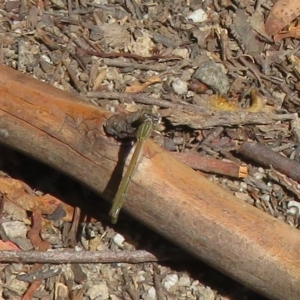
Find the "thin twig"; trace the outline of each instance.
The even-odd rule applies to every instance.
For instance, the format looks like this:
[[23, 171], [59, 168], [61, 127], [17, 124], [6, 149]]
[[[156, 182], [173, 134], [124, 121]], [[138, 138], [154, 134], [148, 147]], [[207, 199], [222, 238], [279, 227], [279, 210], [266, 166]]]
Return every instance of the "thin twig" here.
[[129, 68], [145, 70], [151, 70], [159, 72], [161, 71], [165, 71], [167, 67], [163, 64], [144, 64], [128, 62], [121, 61], [118, 59], [104, 59], [103, 61], [104, 65], [122, 68]]
[[79, 92], [82, 92], [83, 90], [83, 83], [79, 81], [76, 75], [70, 66], [70, 64], [64, 59], [62, 59], [62, 62], [68, 73], [71, 79], [74, 84], [74, 85]]
[[130, 58], [143, 61], [146, 60], [157, 60], [161, 59], [174, 60], [179, 60], [182, 58], [181, 57], [173, 55], [165, 55], [167, 56], [161, 55], [155, 55], [146, 57], [131, 53], [120, 52], [122, 53], [112, 52], [108, 53], [99, 51], [92, 51], [87, 49], [83, 49], [87, 54], [103, 58], [115, 58], [119, 57]]
[[10, 263], [14, 262], [19, 263], [50, 263], [54, 264], [67, 263], [117, 263], [121, 262], [128, 263], [140, 263], [184, 259], [191, 259], [183, 251], [181, 255], [176, 252], [172, 252], [165, 255], [158, 255], [158, 256], [143, 250], [114, 252], [112, 251], [82, 251], [78, 252], [70, 250], [66, 250], [62, 251], [45, 251], [47, 252], [31, 251], [26, 252], [20, 251], [0, 251], [0, 263]]
[[269, 147], [263, 144], [259, 143], [249, 142], [245, 142], [238, 151], [246, 157], [251, 159], [267, 167], [272, 167], [276, 170], [286, 175], [296, 181], [300, 183], [300, 164], [296, 161], [288, 158], [274, 151]]
[[247, 176], [247, 167], [242, 166], [233, 162], [229, 161], [220, 160], [210, 156], [202, 156], [198, 154], [189, 152], [185, 153], [181, 153], [171, 152], [171, 155], [175, 157], [192, 168], [198, 170], [204, 171], [204, 172], [220, 174], [238, 178]]
[[138, 294], [132, 283], [132, 281], [128, 273], [128, 271], [126, 267], [124, 267], [123, 269], [122, 267], [124, 282], [125, 280], [125, 289], [127, 293], [128, 293], [132, 300], [138, 300], [141, 298], [138, 295]]
[[157, 298], [159, 300], [165, 300], [166, 298], [164, 294], [163, 289], [161, 282], [162, 280], [161, 276], [160, 271], [157, 264], [155, 263], [153, 263], [154, 275], [154, 284], [156, 292]]
[[67, 241], [68, 239], [68, 244], [73, 247], [75, 246], [77, 241], [76, 240], [77, 233], [80, 220], [81, 213], [81, 209], [79, 207], [75, 207], [74, 212], [73, 218], [70, 230], [68, 234]]
[[119, 100], [123, 102], [127, 100], [134, 101], [138, 103], [154, 105], [164, 108], [172, 108], [177, 106], [173, 103], [168, 101], [151, 97], [147, 94], [130, 94], [118, 92], [104, 92], [90, 91], [88, 92], [87, 93], [87, 97], [95, 97], [101, 99], [115, 99]]

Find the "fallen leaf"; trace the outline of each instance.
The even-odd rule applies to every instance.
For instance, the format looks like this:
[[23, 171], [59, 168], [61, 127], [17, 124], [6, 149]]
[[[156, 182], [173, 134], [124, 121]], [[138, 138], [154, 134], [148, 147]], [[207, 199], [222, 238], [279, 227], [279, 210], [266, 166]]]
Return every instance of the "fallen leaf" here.
[[274, 41], [277, 42], [285, 38], [294, 38], [299, 39], [300, 37], [300, 27], [299, 25], [297, 26], [293, 26], [289, 27], [288, 31], [284, 32], [279, 32], [279, 33], [274, 35]]
[[101, 86], [102, 82], [103, 82], [106, 76], [107, 71], [105, 70], [107, 69], [101, 69], [98, 74], [95, 80], [94, 81], [93, 85], [92, 90], [98, 90]]
[[142, 92], [149, 86], [153, 84], [162, 82], [162, 79], [159, 77], [157, 76], [149, 78], [145, 83], [139, 84], [141, 83], [135, 83], [132, 85], [126, 88], [125, 91], [127, 93], [138, 93]]
[[288, 58], [292, 65], [294, 70], [297, 72], [298, 76], [300, 75], [300, 60], [297, 56], [293, 55], [289, 55]]
[[6, 201], [10, 201], [15, 205], [24, 209], [27, 211], [33, 211], [38, 209], [45, 215], [51, 214], [56, 211], [60, 205], [66, 212], [66, 216], [62, 219], [67, 220], [72, 220], [74, 208], [62, 202], [58, 199], [48, 194], [40, 196], [35, 195], [28, 186], [21, 181], [10, 178], [0, 177], [0, 192], [5, 195]]
[[269, 14], [265, 23], [265, 30], [267, 34], [271, 36], [276, 34], [293, 20], [299, 16], [300, 14], [300, 1], [298, 0], [278, 0], [274, 5], [271, 10]]
[[0, 239], [0, 251], [11, 250], [21, 250], [17, 245], [10, 241], [4, 241]]

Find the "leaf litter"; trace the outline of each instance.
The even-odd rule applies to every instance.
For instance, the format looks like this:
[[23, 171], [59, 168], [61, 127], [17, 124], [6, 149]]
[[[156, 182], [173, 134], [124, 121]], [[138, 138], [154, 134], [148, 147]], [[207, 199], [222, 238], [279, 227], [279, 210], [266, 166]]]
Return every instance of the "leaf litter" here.
[[[206, 176], [241, 199], [299, 229], [299, 184], [281, 171], [246, 161], [237, 151], [245, 141], [257, 141], [299, 164], [298, 108], [299, 104], [299, 26], [300, 4], [297, 0], [225, 1], [121, 1], [85, 1], [75, 2], [57, 1], [9, 1], [2, 3], [0, 16], [1, 62], [64, 90], [77, 94], [93, 104], [114, 112], [144, 108], [150, 105], [158, 106], [166, 123], [162, 135], [155, 138], [162, 146], [175, 152], [178, 159], [188, 161], [190, 156], [195, 166], [209, 158], [209, 165], [219, 164], [215, 169], [207, 172]], [[80, 264], [74, 267], [64, 263], [57, 269], [45, 264], [43, 268], [26, 264], [1, 264], [0, 294], [6, 299], [20, 299], [23, 294], [38, 299], [69, 299], [70, 295], [75, 299], [196, 299], [259, 299], [256, 295], [223, 276], [223, 284], [216, 284], [221, 276], [199, 262], [195, 271], [195, 262], [190, 259], [186, 261], [176, 260], [168, 265], [152, 263]], [[74, 187], [72, 180], [1, 146], [2, 159], [1, 192], [2, 202], [0, 234], [0, 249], [64, 249], [70, 246], [67, 239], [76, 204], [67, 205], [64, 200], [72, 198], [74, 188], [82, 199], [99, 199], [84, 187]], [[74, 247], [78, 250], [86, 249], [132, 251], [139, 248], [177, 251], [176, 247], [124, 216], [122, 220], [123, 228], [107, 226], [105, 217], [100, 212], [97, 219], [86, 218], [80, 226], [78, 242]], [[30, 287], [16, 275], [33, 273], [38, 283]], [[228, 168], [228, 162], [236, 167], [243, 167], [243, 176], [233, 175]], [[17, 236], [7, 229], [8, 221], [11, 228], [24, 228], [28, 235]]]

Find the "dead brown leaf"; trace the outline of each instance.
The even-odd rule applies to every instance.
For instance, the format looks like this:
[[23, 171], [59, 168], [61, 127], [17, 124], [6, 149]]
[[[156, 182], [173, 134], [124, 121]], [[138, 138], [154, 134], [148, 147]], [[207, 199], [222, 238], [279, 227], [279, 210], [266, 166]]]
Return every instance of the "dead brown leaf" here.
[[33, 211], [39, 209], [42, 213], [46, 215], [51, 214], [60, 206], [62, 206], [66, 213], [64, 219], [68, 220], [72, 220], [74, 208], [62, 202], [58, 199], [48, 194], [40, 196], [35, 195], [34, 192], [30, 193], [31, 189], [22, 182], [11, 178], [0, 177], [0, 189], [1, 193], [5, 195], [7, 200], [11, 202], [15, 205], [24, 209], [27, 211]]
[[265, 29], [267, 34], [269, 35], [273, 35], [277, 34], [280, 30], [289, 24], [289, 23], [300, 15], [300, 1], [296, 0], [278, 0], [274, 5], [265, 23]]
[[10, 241], [4, 241], [0, 239], [0, 251], [9, 250], [20, 250], [20, 249], [17, 245]]
[[149, 78], [146, 82], [142, 83], [142, 84], [138, 82], [126, 88], [125, 91], [127, 93], [138, 93], [142, 92], [149, 86], [153, 84], [162, 82], [162, 79], [160, 77], [157, 76]]
[[298, 26], [290, 26], [288, 30], [289, 31], [283, 32], [279, 32], [279, 33], [274, 35], [274, 41], [277, 42], [285, 38], [294, 38], [299, 39], [300, 37], [300, 25], [296, 25]]

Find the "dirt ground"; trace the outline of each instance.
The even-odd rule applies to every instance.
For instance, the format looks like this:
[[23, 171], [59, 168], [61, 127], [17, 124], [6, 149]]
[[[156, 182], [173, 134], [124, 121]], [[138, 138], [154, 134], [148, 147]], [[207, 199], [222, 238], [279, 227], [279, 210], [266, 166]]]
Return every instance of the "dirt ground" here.
[[[275, 2], [271, 0], [249, 1], [211, 0], [140, 1], [86, 0], [66, 1], [60, 0], [14, 1], [6, 0], [0, 4], [0, 57], [1, 63], [56, 87], [77, 95], [88, 102], [112, 112], [124, 113], [154, 106], [163, 113], [160, 133], [153, 133], [153, 139], [164, 148], [240, 199], [242, 204], [246, 202], [294, 227], [299, 229], [299, 211], [297, 174], [276, 167], [277, 153], [298, 163], [300, 159], [300, 138], [298, 113], [300, 64], [298, 58], [300, 46], [297, 34], [297, 13], [277, 30], [267, 18]], [[264, 298], [194, 258], [125, 214], [121, 214], [117, 224], [112, 226], [106, 213], [110, 205], [90, 190], [52, 168], [0, 145], [0, 175], [3, 180], [20, 180], [26, 184], [28, 194], [41, 196], [49, 194], [80, 209], [88, 215], [94, 201], [104, 206], [98, 220], [71, 222], [39, 216], [37, 211], [28, 211], [25, 205], [16, 206], [1, 189], [0, 249], [31, 251], [47, 241], [46, 250], [79, 250], [111, 251], [111, 261], [116, 252], [129, 251], [134, 259], [143, 251], [137, 263], [126, 263], [117, 260], [113, 263], [58, 263], [29, 264], [13, 263], [0, 265], [0, 299], [112, 299], [154, 299], [248, 300]], [[246, 151], [241, 154], [241, 144], [250, 140], [270, 147], [274, 156], [251, 155]], [[35, 229], [41, 240], [37, 241], [28, 234], [33, 228], [33, 224], [40, 224]], [[234, 171], [226, 164], [228, 160], [235, 166]], [[158, 263], [151, 259], [152, 254], [158, 255]], [[205, 159], [214, 159], [214, 163], [205, 164]], [[196, 116], [191, 113], [196, 107], [199, 112]]]

